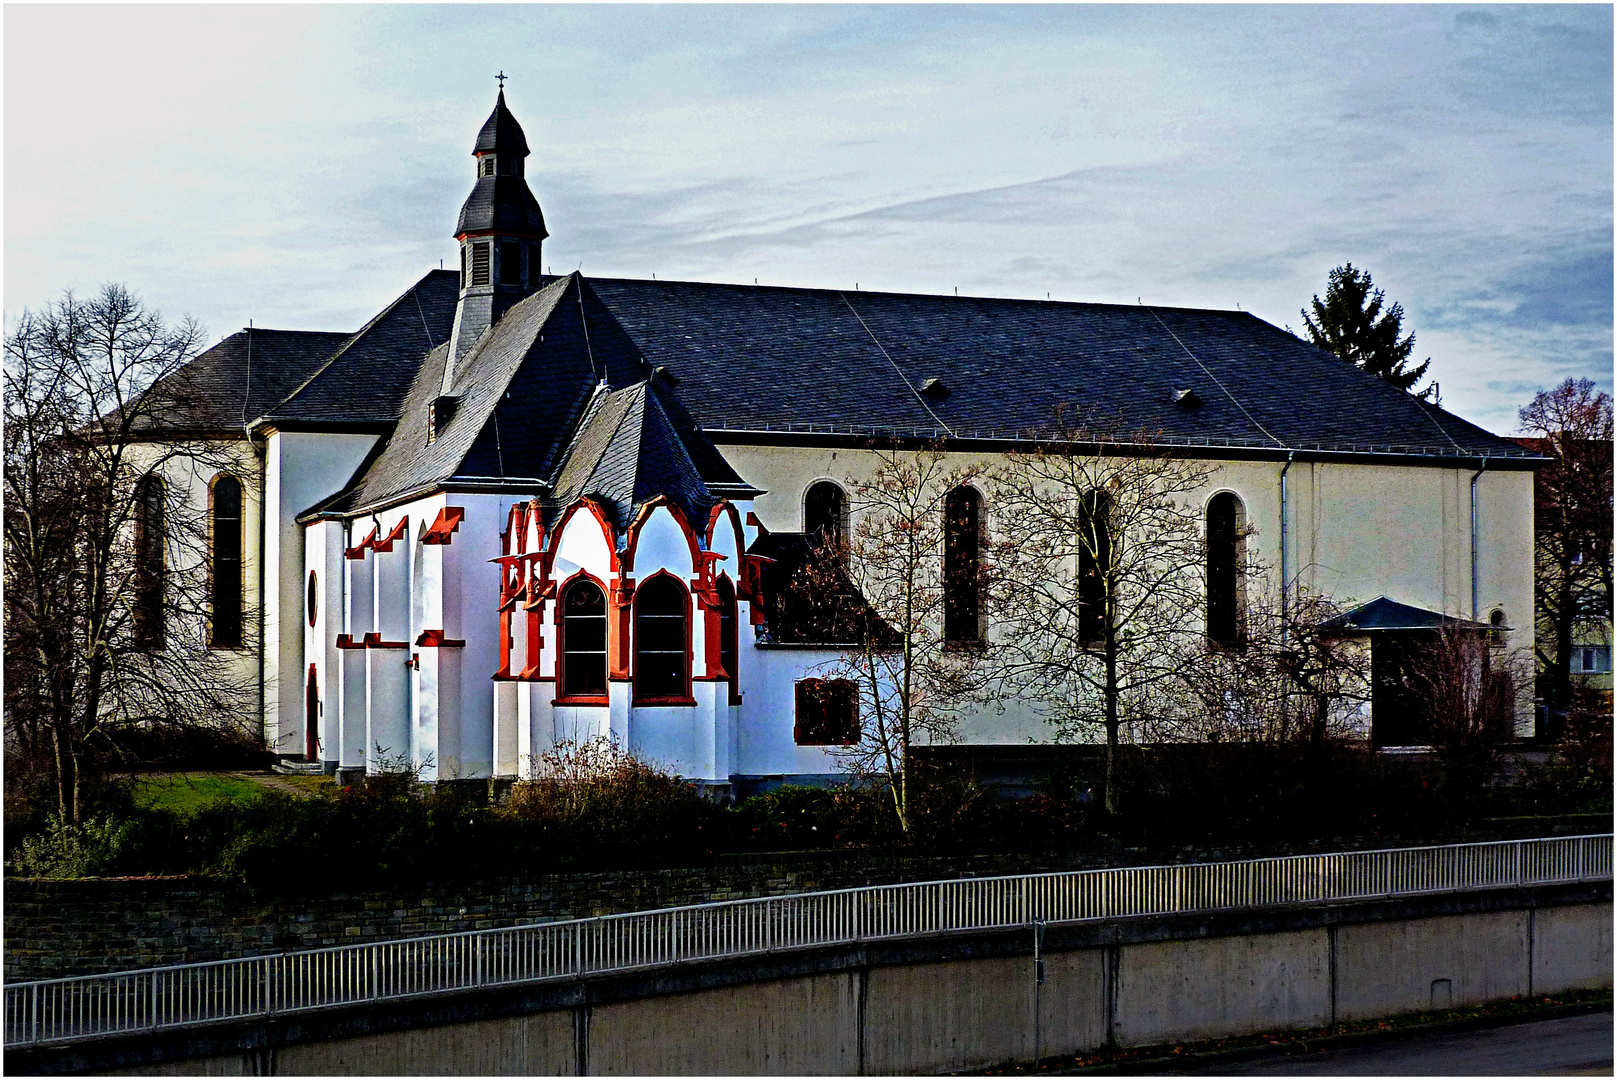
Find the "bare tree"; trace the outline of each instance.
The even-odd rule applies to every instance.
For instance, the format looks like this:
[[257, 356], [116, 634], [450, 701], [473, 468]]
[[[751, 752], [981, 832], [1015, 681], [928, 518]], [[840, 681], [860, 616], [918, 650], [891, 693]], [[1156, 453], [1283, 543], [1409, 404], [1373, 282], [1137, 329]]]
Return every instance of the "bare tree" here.
[[1474, 795], [1488, 782], [1497, 767], [1499, 747], [1512, 738], [1517, 683], [1531, 663], [1521, 656], [1493, 648], [1489, 632], [1459, 627], [1444, 627], [1433, 632], [1430, 640], [1414, 652], [1405, 677], [1410, 688], [1427, 709], [1430, 743], [1444, 768], [1449, 788], [1463, 795]]
[[1261, 567], [1251, 566], [1245, 576], [1248, 588], [1239, 641], [1228, 644], [1189, 640], [1186, 645], [1195, 655], [1161, 691], [1162, 711], [1147, 728], [1154, 741], [1249, 742], [1316, 744], [1353, 737], [1360, 706], [1369, 699], [1368, 655], [1361, 642], [1335, 634], [1325, 625], [1341, 611], [1330, 599], [1295, 585], [1286, 604]]
[[218, 444], [164, 437], [195, 405], [174, 374], [197, 353], [203, 331], [190, 319], [171, 326], [122, 287], [110, 284], [89, 300], [69, 294], [48, 307], [23, 313], [5, 338], [4, 454], [5, 702], [9, 744], [25, 767], [47, 771], [55, 783], [60, 821], [78, 823], [86, 775], [136, 728], [246, 722], [246, 689], [226, 654], [209, 650], [206, 510], [187, 497], [192, 475], [211, 475], [223, 457]]
[[1536, 653], [1546, 684], [1544, 696], [1559, 714], [1572, 706], [1571, 657], [1579, 625], [1611, 620], [1613, 561], [1613, 415], [1611, 398], [1588, 380], [1567, 380], [1552, 390], [1539, 392], [1518, 414], [1527, 444], [1552, 458], [1535, 478], [1535, 604], [1541, 632], [1537, 634]]
[[948, 466], [940, 449], [930, 447], [917, 450], [875, 449], [875, 469], [865, 478], [849, 477], [851, 534], [839, 547], [837, 537], [820, 538], [812, 568], [800, 579], [799, 591], [820, 596], [820, 604], [837, 609], [844, 656], [820, 670], [824, 681], [807, 692], [835, 693], [835, 683], [852, 684], [856, 694], [858, 726], [838, 755], [855, 773], [884, 779], [902, 832], [909, 837], [915, 828], [913, 746], [954, 742], [960, 710], [981, 686], [984, 649], [981, 631], [990, 569], [980, 542], [962, 555], [962, 530], [981, 529], [980, 518], [964, 522], [957, 508], [961, 495], [975, 499], [976, 470]]
[[1205, 596], [1205, 554], [1199, 509], [1190, 501], [1210, 477], [1208, 467], [1154, 448], [1148, 434], [1122, 440], [1106, 429], [1073, 427], [1035, 450], [1014, 453], [994, 474], [992, 488], [1004, 585], [1003, 620], [996, 636], [999, 674], [1015, 692], [1043, 699], [1059, 740], [1073, 740], [1100, 728], [1106, 738], [1104, 808], [1117, 813], [1117, 749], [1123, 733], [1159, 715], [1152, 694], [1196, 662]]

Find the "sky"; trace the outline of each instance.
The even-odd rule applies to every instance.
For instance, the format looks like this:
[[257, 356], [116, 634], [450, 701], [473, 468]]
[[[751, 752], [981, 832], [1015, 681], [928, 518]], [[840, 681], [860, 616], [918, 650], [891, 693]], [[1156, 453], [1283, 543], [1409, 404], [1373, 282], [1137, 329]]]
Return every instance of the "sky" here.
[[7, 320], [62, 293], [122, 281], [169, 317], [197, 316], [216, 339], [245, 326], [352, 331], [430, 268], [455, 264], [454, 218], [473, 181], [472, 140], [493, 104], [497, 71], [533, 151], [527, 174], [551, 232], [544, 259], [555, 272], [804, 286], [1242, 309], [1291, 328], [1332, 267], [1350, 260], [1402, 305], [1447, 408], [1503, 434], [1535, 391], [1574, 376], [1613, 388], [1613, 12], [1611, 6], [178, 6], [7, 5], [4, 11], [4, 312]]

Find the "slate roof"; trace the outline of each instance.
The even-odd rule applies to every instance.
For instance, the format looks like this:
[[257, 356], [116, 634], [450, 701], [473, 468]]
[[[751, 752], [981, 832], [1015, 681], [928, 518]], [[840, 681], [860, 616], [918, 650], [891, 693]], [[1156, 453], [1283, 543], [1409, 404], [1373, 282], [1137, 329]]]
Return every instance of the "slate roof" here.
[[273, 422], [309, 421], [361, 425], [386, 425], [397, 419], [417, 368], [430, 350], [447, 341], [451, 331], [459, 288], [459, 275], [454, 271], [432, 270], [397, 298], [338, 349], [328, 352], [326, 361], [316, 371], [308, 372], [263, 413], [263, 419]]
[[612, 516], [619, 530], [627, 527], [643, 505], [659, 495], [671, 498], [695, 527], [701, 529], [715, 500], [707, 481], [743, 488], [742, 480], [704, 437], [667, 402], [653, 378], [616, 391], [599, 385], [561, 462], [550, 501], [557, 512], [584, 496], [594, 496]]
[[485, 123], [479, 131], [474, 148], [473, 154], [484, 152], [515, 153], [524, 157], [530, 153], [522, 128], [512, 113], [507, 109], [502, 89], [498, 92], [495, 106]]
[[1320, 630], [1352, 635], [1370, 632], [1449, 629], [1480, 630], [1496, 629], [1486, 624], [1452, 616], [1392, 600], [1383, 595], [1318, 624]]
[[[676, 379], [680, 396], [704, 429], [888, 433], [1006, 438], [1055, 433], [1058, 411], [1066, 407], [1115, 421], [1120, 435], [1146, 431], [1162, 442], [1201, 445], [1458, 455], [1528, 456], [1522, 447], [1419, 400], [1246, 312], [593, 278], [590, 285], [652, 364], [666, 367]], [[924, 399], [918, 390], [933, 377], [942, 381], [948, 396]], [[1179, 390], [1192, 389], [1202, 404], [1186, 409], [1174, 400]]]
[[253, 329], [245, 329], [225, 338], [168, 379], [147, 392], [165, 398], [161, 419], [139, 424], [137, 430], [170, 436], [188, 432], [242, 432], [245, 426], [292, 391], [353, 335], [345, 333]]
[[504, 234], [517, 234], [543, 239], [548, 236], [541, 210], [523, 177], [512, 175], [480, 176], [460, 211], [454, 236], [461, 237], [468, 233], [497, 232]]
[[[546, 488], [562, 479], [593, 495], [598, 487], [627, 513], [655, 493], [679, 498], [701, 522], [712, 500], [705, 483], [745, 486], [667, 393], [645, 385], [652, 370], [578, 274], [560, 279], [514, 306], [446, 375], [447, 346], [434, 350], [417, 369], [393, 432], [346, 492], [314, 509], [324, 512], [341, 512], [395, 501], [448, 481]], [[453, 413], [430, 443], [427, 439], [429, 408], [446, 397], [452, 399]], [[577, 460], [565, 456], [576, 448]]]

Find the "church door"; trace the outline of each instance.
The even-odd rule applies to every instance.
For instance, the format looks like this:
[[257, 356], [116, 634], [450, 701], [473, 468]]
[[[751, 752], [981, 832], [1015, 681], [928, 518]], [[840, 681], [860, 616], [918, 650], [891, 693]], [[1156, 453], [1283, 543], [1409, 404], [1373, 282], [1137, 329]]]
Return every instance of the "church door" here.
[[311, 664], [308, 669], [306, 692], [306, 759], [312, 761], [319, 760], [319, 717], [320, 705], [316, 666]]

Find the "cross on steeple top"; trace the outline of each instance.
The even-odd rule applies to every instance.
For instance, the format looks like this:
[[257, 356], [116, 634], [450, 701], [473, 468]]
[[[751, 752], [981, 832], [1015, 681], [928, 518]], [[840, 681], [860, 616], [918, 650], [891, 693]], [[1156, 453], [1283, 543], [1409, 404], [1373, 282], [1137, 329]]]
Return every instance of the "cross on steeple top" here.
[[499, 88], [503, 92], [503, 84], [507, 77], [503, 74], [503, 68], [496, 76]]

